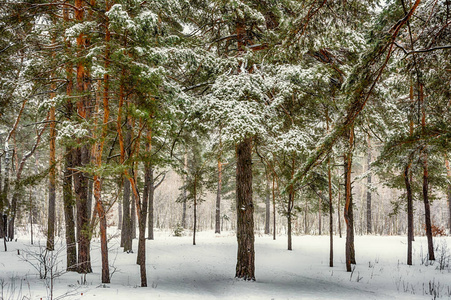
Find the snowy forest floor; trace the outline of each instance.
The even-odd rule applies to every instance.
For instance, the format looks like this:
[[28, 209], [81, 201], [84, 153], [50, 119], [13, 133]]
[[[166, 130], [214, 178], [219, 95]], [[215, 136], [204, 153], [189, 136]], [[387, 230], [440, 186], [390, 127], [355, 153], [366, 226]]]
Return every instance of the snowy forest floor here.
[[[197, 233], [197, 246], [192, 246], [192, 236], [174, 237], [171, 232], [156, 232], [155, 240], [147, 242], [147, 262], [148, 288], [140, 288], [139, 268], [136, 264], [136, 253], [124, 253], [119, 246], [119, 238], [113, 237], [109, 242], [109, 259], [112, 273], [111, 284], [101, 285], [100, 243], [98, 239], [93, 239], [91, 251], [93, 272], [84, 279], [82, 275], [73, 272], [60, 274], [54, 280], [53, 299], [152, 299], [156, 298], [173, 299], [451, 299], [451, 237], [434, 238], [437, 261], [431, 264], [425, 259], [427, 252], [427, 240], [423, 237], [416, 237], [414, 244], [414, 266], [406, 266], [406, 237], [396, 236], [356, 236], [355, 243], [357, 265], [352, 273], [345, 272], [344, 257], [344, 238], [334, 237], [334, 268], [329, 267], [329, 236], [293, 236], [293, 251], [286, 251], [286, 236], [278, 236], [276, 242], [268, 235], [256, 235], [255, 247], [256, 255], [256, 282], [244, 282], [234, 278], [237, 246], [236, 238], [233, 232], [226, 232], [219, 235], [209, 231]], [[34, 246], [30, 245], [30, 236], [20, 235], [17, 241], [8, 243], [8, 252], [0, 252], [0, 299], [50, 299], [50, 280], [39, 279], [38, 263], [31, 264], [23, 259], [30, 259], [45, 246], [45, 239], [35, 240]], [[65, 252], [60, 241], [56, 247], [59, 254], [53, 271], [60, 272], [65, 269]], [[137, 240], [134, 240], [134, 249], [137, 249]], [[110, 233], [115, 231], [110, 227]]]

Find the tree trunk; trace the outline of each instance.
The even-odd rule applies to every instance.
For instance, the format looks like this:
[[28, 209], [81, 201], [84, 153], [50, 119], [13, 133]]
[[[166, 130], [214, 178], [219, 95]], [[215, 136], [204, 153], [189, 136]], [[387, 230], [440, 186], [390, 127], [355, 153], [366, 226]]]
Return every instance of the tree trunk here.
[[368, 134], [368, 139], [367, 168], [368, 173], [367, 180], [367, 230], [367, 234], [371, 234], [372, 232], [372, 213], [371, 208], [372, 204], [371, 183], [372, 179], [370, 171], [370, 167], [372, 158], [371, 153], [370, 138]]
[[[54, 250], [54, 245], [55, 225], [56, 219], [55, 221], [56, 189], [56, 174], [55, 170], [56, 160], [56, 154], [55, 143], [56, 139], [55, 120], [55, 108], [53, 105], [50, 110], [49, 116], [50, 126], [50, 157], [49, 162], [50, 166], [49, 177], [49, 200], [47, 226], [47, 244], [46, 246], [47, 250], [52, 251]], [[54, 93], [51, 94], [54, 95]]]
[[330, 246], [329, 266], [333, 268], [333, 204], [332, 199], [333, 201], [332, 192], [332, 179], [331, 175], [330, 158], [328, 158], [328, 184], [329, 204], [329, 216]]
[[[129, 179], [124, 174], [123, 183], [123, 218], [121, 236], [121, 244], [124, 248], [124, 252], [132, 252], [132, 238], [133, 240], [132, 231], [132, 219], [130, 207], [131, 207], [131, 184]], [[132, 138], [132, 130], [131, 125], [129, 121], [127, 121], [127, 129], [125, 139], [125, 145], [129, 146], [128, 156], [130, 156], [130, 150]], [[125, 152], [123, 144], [121, 147], [121, 160], [123, 164], [125, 160]], [[128, 172], [133, 175], [133, 170], [131, 168]], [[118, 121], [118, 126], [120, 126], [120, 121]], [[121, 138], [119, 143], [121, 143]]]
[[[132, 197], [130, 217], [131, 219], [131, 225], [130, 229], [131, 237], [132, 240], [136, 238], [137, 216], [136, 205], [137, 199], [133, 192], [131, 195]], [[135, 171], [134, 171], [130, 174], [134, 174]]]
[[197, 174], [195, 174], [194, 187], [193, 191], [194, 190], [193, 194], [194, 198], [193, 213], [194, 222], [193, 227], [193, 245], [196, 245], [196, 235], [197, 217]]
[[99, 218], [100, 229], [101, 247], [102, 273], [102, 283], [110, 283], [109, 265], [108, 256], [107, 233], [107, 222], [105, 209], [103, 201], [101, 198], [101, 181], [100, 176], [94, 174], [94, 196], [96, 203], [96, 208], [97, 214]]
[[429, 260], [435, 260], [432, 231], [432, 224], [431, 220], [430, 205], [428, 195], [428, 184], [429, 180], [428, 175], [428, 166], [427, 155], [425, 152], [423, 155], [423, 198], [425, 210], [425, 218], [426, 234], [428, 242], [428, 248]]
[[345, 187], [345, 202], [344, 215], [347, 227], [346, 246], [346, 269], [348, 272], [352, 272], [351, 264], [355, 264], [354, 238], [354, 234], [352, 194], [351, 171], [352, 173], [352, 151], [354, 140], [354, 135], [352, 127], [351, 129], [347, 131], [347, 136], [349, 143], [347, 152], [344, 157], [344, 165]]
[[318, 234], [321, 235], [322, 235], [322, 197], [317, 197], [319, 198], [319, 202], [318, 217], [318, 231], [319, 229]]
[[[430, 206], [428, 194], [428, 184], [429, 180], [428, 175], [428, 164], [427, 151], [427, 147], [425, 144], [422, 155], [423, 167], [423, 199], [425, 210], [425, 218], [426, 234], [428, 242], [428, 248], [429, 260], [435, 260], [432, 231], [432, 224], [431, 219]], [[423, 86], [421, 83], [419, 86], [419, 99], [421, 107], [422, 115], [422, 119], [421, 123], [423, 132], [425, 131], [426, 123], [426, 115], [424, 99]]]
[[409, 163], [406, 167], [404, 173], [404, 179], [406, 188], [407, 198], [407, 211], [408, 231], [407, 260], [407, 265], [412, 265], [412, 253], [413, 231], [413, 200], [411, 184], [410, 179], [410, 161]]
[[121, 246], [124, 247], [124, 252], [132, 252], [132, 241], [131, 228], [132, 224], [130, 214], [130, 182], [127, 178], [123, 178], [123, 185], [124, 188], [123, 193], [123, 218], [121, 236]]
[[8, 230], [7, 236], [8, 236], [9, 241], [13, 241], [14, 237], [15, 225], [15, 219], [17, 211], [17, 205], [19, 194], [15, 191], [12, 198], [11, 205], [10, 213], [10, 217], [7, 228]]
[[451, 233], [451, 169], [449, 161], [447, 156], [445, 154], [445, 165], [447, 172], [447, 176], [450, 183], [448, 183], [447, 190], [448, 212], [448, 225], [450, 235]]
[[221, 199], [222, 179], [222, 165], [220, 160], [218, 158], [218, 182], [216, 200], [215, 222], [215, 233], [221, 234], [220, 233], [220, 223], [221, 215], [220, 217], [221, 211], [220, 212], [221, 203]]
[[270, 183], [270, 178], [268, 174], [267, 176], [266, 184], [267, 183], [266, 187], [265, 206], [265, 234], [270, 234], [270, 194], [271, 190]]
[[[77, 251], [75, 227], [75, 222], [74, 209], [75, 205], [74, 200], [72, 179], [73, 175], [72, 168], [73, 170], [73, 152], [72, 147], [66, 146], [65, 151], [65, 166], [63, 174], [63, 206], [65, 221], [66, 256], [66, 271], [77, 271]], [[72, 96], [73, 90], [73, 64], [69, 61], [66, 65], [66, 77], [67, 81], [66, 94], [68, 97]], [[71, 100], [67, 100], [66, 105], [66, 115], [68, 120], [71, 120], [73, 113], [73, 105]], [[70, 18], [70, 9], [66, 8], [63, 8], [63, 13], [64, 21], [68, 22]], [[69, 51], [70, 46], [70, 41], [65, 38], [66, 51], [67, 55], [71, 55]], [[30, 215], [31, 221], [33, 216]], [[30, 203], [31, 201], [31, 194], [30, 196]]]
[[149, 209], [148, 216], [148, 239], [153, 240], [154, 240], [154, 198], [155, 188], [154, 175], [152, 166], [150, 166], [151, 169], [149, 181], [148, 204], [148, 211]]
[[[73, 172], [74, 186], [76, 196], [77, 216], [78, 253], [78, 273], [92, 273], [90, 258], [90, 247], [91, 231], [88, 214], [88, 178], [83, 171]], [[77, 103], [77, 115], [82, 121], [86, 121], [90, 118], [91, 102], [86, 94], [90, 90], [89, 85], [90, 84], [89, 75], [82, 59], [83, 55], [82, 51], [87, 47], [88, 40], [82, 31], [76, 38], [77, 46], [77, 52], [78, 62], [76, 68], [77, 91], [80, 97]], [[82, 138], [77, 141], [80, 146], [73, 152], [73, 164], [74, 168], [82, 168], [89, 164], [90, 161], [89, 157], [90, 155], [88, 147]], [[77, 22], [84, 23], [84, 2], [81, 0], [75, 0], [74, 5], [74, 15]]]
[[[82, 171], [73, 172], [74, 188], [76, 197], [77, 219], [78, 253], [78, 273], [92, 273], [90, 258], [90, 248], [91, 230], [88, 216], [87, 203], [87, 195], [88, 179]], [[89, 162], [89, 151], [86, 145], [73, 151], [73, 164], [74, 168], [83, 167]]]
[[[33, 244], [33, 210], [32, 193], [32, 189], [30, 188], [29, 204], [30, 210], [29, 214], [30, 214], [29, 218], [30, 222], [30, 241], [32, 246]], [[76, 260], [75, 261], [76, 263]]]
[[[146, 230], [147, 214], [148, 203], [150, 202], [150, 197], [153, 193], [152, 189], [154, 184], [153, 181], [153, 165], [149, 162], [145, 162], [144, 187], [142, 199], [137, 207], [137, 211], [139, 212], [138, 224], [139, 226], [138, 249], [137, 262], [140, 267], [141, 287], [147, 287], [146, 257], [146, 241], [145, 234]], [[150, 156], [151, 144], [151, 131], [149, 130], [147, 137], [147, 147], [146, 151]], [[151, 232], [153, 236], [153, 223], [151, 227], [149, 223], [149, 233]]]
[[273, 174], [272, 181], [272, 193], [273, 211], [273, 240], [276, 240], [276, 211], [275, 194], [275, 174]]
[[[122, 222], [123, 218], [122, 213], [122, 197], [118, 197], [118, 229], [121, 230], [122, 230]], [[123, 181], [121, 181], [118, 183], [118, 187], [119, 195], [122, 190], [122, 185]]]
[[67, 263], [66, 270], [69, 271], [76, 271], [77, 267], [77, 256], [76, 241], [75, 232], [74, 209], [74, 204], [72, 192], [72, 150], [70, 147], [66, 147], [65, 160], [65, 165], [63, 183], [63, 202], [64, 206], [65, 226], [66, 248], [66, 258]]
[[[182, 222], [181, 226], [185, 229], [187, 225], [186, 224], [186, 219], [187, 203], [186, 205], [187, 197], [187, 191], [185, 187], [183, 189], [183, 196], [182, 215]], [[187, 181], [188, 163], [188, 155], [186, 150], [185, 149], [184, 162], [184, 167], [185, 173], [183, 176], [183, 181], [185, 185]]]
[[254, 239], [254, 226], [253, 213], [254, 209], [252, 195], [252, 138], [246, 138], [236, 146], [237, 165], [236, 170], [237, 224], [237, 234], [238, 248], [236, 270], [236, 277], [246, 280], [255, 280], [255, 262]]
[[87, 213], [88, 219], [91, 219], [92, 215], [93, 197], [94, 185], [94, 181], [90, 179], [88, 179], [88, 188], [87, 205]]
[[[288, 211], [287, 214], [287, 229], [288, 241], [288, 245], [287, 249], [291, 251], [292, 249], [292, 216], [291, 211]], [[290, 192], [289, 197], [289, 203], [291, 202], [291, 198], [292, 196]]]

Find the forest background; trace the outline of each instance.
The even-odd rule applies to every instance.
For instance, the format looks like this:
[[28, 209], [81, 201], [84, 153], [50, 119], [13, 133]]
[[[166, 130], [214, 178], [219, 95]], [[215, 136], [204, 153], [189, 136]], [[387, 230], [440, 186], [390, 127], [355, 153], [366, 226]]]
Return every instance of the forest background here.
[[196, 245], [196, 230], [236, 230], [238, 251], [235, 277], [254, 281], [254, 232], [287, 234], [288, 250], [292, 249], [292, 234], [330, 234], [330, 267], [333, 263], [333, 236], [346, 231], [346, 268], [349, 272], [355, 261], [354, 234], [407, 234], [407, 264], [412, 264], [412, 242], [416, 234], [428, 236], [428, 259], [434, 260], [433, 235], [448, 234], [451, 226], [451, 171], [449, 162], [451, 127], [450, 59], [451, 39], [450, 0], [350, 1], [313, 0], [309, 1], [248, 1], [230, 0], [192, 1], [155, 0], [147, 1], [4, 1], [0, 7], [0, 139], [3, 146], [0, 159], [0, 236], [4, 238], [4, 248], [15, 239], [15, 228], [32, 222], [46, 231], [48, 252], [54, 250], [55, 236], [65, 236], [68, 272], [91, 273], [90, 242], [94, 235], [101, 237], [102, 283], [109, 283], [108, 226], [117, 225], [121, 231], [121, 247], [130, 253], [133, 239], [138, 237], [137, 262], [140, 266], [142, 286], [147, 286], [145, 239], [154, 239], [154, 229], [191, 230]]

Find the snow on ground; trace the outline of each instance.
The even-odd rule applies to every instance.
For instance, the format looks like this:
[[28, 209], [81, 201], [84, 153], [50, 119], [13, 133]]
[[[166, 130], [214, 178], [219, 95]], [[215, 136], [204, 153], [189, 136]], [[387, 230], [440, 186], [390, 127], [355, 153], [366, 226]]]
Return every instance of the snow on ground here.
[[[140, 288], [139, 268], [136, 264], [136, 253], [123, 253], [118, 238], [112, 238], [109, 245], [110, 250], [109, 257], [112, 275], [111, 284], [101, 285], [100, 245], [98, 239], [93, 240], [91, 253], [93, 273], [87, 275], [85, 284], [82, 274], [66, 273], [54, 279], [53, 299], [105, 299], [109, 300], [128, 299], [344, 299], [451, 299], [451, 268], [449, 264], [451, 248], [451, 237], [435, 238], [437, 261], [431, 266], [424, 259], [427, 252], [427, 243], [425, 237], [417, 237], [414, 243], [414, 266], [406, 266], [406, 238], [397, 236], [356, 236], [355, 243], [357, 265], [352, 273], [345, 272], [344, 257], [344, 238], [334, 237], [334, 268], [329, 268], [329, 236], [293, 236], [293, 251], [286, 251], [286, 236], [279, 236], [275, 242], [271, 236], [257, 235], [255, 244], [256, 256], [256, 282], [245, 282], [234, 278], [237, 246], [235, 234], [228, 232], [218, 235], [211, 232], [199, 232], [196, 241], [198, 245], [192, 246], [192, 236], [175, 237], [169, 232], [156, 232], [155, 241], [147, 241], [147, 260], [148, 288]], [[0, 252], [0, 299], [49, 299], [49, 281], [39, 279], [38, 273], [31, 264], [23, 261], [24, 257], [31, 258], [33, 252], [39, 252], [37, 246], [30, 246], [30, 237], [22, 236], [15, 242], [8, 243], [8, 252]], [[65, 252], [60, 241], [55, 248], [61, 247], [57, 272], [65, 269]], [[445, 270], [439, 270], [439, 258], [444, 258]], [[40, 244], [45, 246], [45, 240], [41, 239]], [[135, 239], [134, 250], [138, 246]]]

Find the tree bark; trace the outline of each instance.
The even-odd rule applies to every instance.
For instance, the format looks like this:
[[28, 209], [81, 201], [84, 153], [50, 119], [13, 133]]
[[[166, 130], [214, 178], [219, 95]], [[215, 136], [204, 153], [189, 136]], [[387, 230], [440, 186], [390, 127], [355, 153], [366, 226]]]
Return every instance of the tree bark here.
[[270, 234], [270, 195], [271, 191], [270, 182], [270, 178], [268, 174], [267, 173], [266, 183], [266, 187], [265, 206], [265, 234]]
[[[77, 219], [78, 252], [78, 273], [92, 273], [90, 258], [90, 248], [91, 230], [89, 220], [87, 213], [87, 193], [88, 179], [82, 171], [73, 172], [74, 188], [76, 197]], [[87, 146], [85, 145], [73, 150], [73, 164], [74, 168], [83, 167], [89, 162], [89, 152]]]
[[[435, 260], [432, 231], [432, 226], [430, 208], [430, 204], [428, 194], [428, 186], [429, 182], [428, 169], [427, 146], [425, 144], [422, 155], [423, 169], [423, 199], [425, 210], [425, 218], [426, 234], [428, 242], [428, 248], [429, 260]], [[419, 87], [419, 99], [421, 107], [422, 115], [422, 119], [421, 124], [424, 133], [426, 124], [426, 115], [423, 90], [423, 86], [420, 82]]]
[[66, 253], [67, 262], [66, 271], [76, 271], [77, 267], [77, 256], [76, 241], [75, 232], [74, 209], [74, 204], [72, 192], [72, 158], [72, 150], [70, 147], [66, 147], [65, 160], [65, 165], [63, 183], [63, 199], [65, 222]]
[[404, 179], [406, 188], [407, 200], [407, 206], [408, 232], [407, 237], [408, 235], [407, 256], [407, 265], [412, 265], [412, 253], [413, 231], [413, 200], [411, 184], [410, 179], [410, 162], [409, 162], [404, 171]]
[[[186, 219], [187, 203], [186, 205], [187, 199], [187, 192], [186, 188], [183, 188], [183, 195], [182, 214], [182, 222], [181, 226], [185, 229], [187, 225], [186, 224]], [[187, 181], [188, 163], [188, 155], [186, 150], [185, 149], [184, 162], [184, 167], [185, 173], [183, 177], [184, 178], [183, 181], [185, 185]]]
[[[123, 218], [122, 213], [122, 197], [118, 197], [118, 229], [121, 230], [122, 230], [122, 222]], [[118, 183], [118, 187], [119, 195], [122, 190], [122, 185], [123, 181], [122, 180]]]
[[318, 234], [321, 235], [322, 235], [322, 197], [317, 197], [319, 198], [318, 219], [318, 231], [319, 229]]
[[354, 237], [354, 228], [352, 194], [351, 174], [352, 168], [352, 151], [354, 140], [354, 135], [352, 127], [351, 129], [347, 131], [347, 136], [349, 143], [347, 152], [344, 156], [344, 164], [345, 186], [345, 202], [344, 215], [347, 227], [345, 259], [346, 261], [346, 268], [347, 272], [352, 272], [351, 264], [355, 264]]
[[[49, 177], [49, 200], [47, 226], [47, 244], [46, 246], [47, 250], [52, 251], [54, 250], [54, 246], [55, 224], [56, 222], [55, 217], [56, 195], [56, 169], [55, 171], [56, 163], [56, 149], [55, 144], [56, 140], [55, 117], [55, 106], [51, 106], [49, 116], [50, 128], [50, 155], [49, 162], [50, 166]], [[51, 99], [56, 95], [51, 92]], [[52, 90], [55, 88], [53, 83], [52, 85]]]
[[197, 176], [197, 171], [196, 174], [194, 174], [195, 177], [193, 191], [194, 202], [193, 209], [193, 216], [194, 220], [193, 225], [193, 245], [196, 245], [196, 236], [197, 218]]
[[[287, 216], [288, 236], [288, 250], [292, 251], [292, 211], [294, 207], [294, 200], [295, 194], [294, 187], [292, 184], [289, 188], [288, 202], [287, 207]], [[295, 159], [293, 156], [292, 160], [291, 171], [291, 181], [293, 180], [295, 171]]]
[[[63, 206], [65, 221], [66, 256], [66, 271], [77, 271], [77, 251], [75, 227], [75, 220], [74, 209], [75, 205], [74, 200], [72, 179], [73, 175], [72, 171], [73, 167], [72, 147], [66, 145], [64, 158], [65, 160], [65, 165], [63, 173]], [[73, 90], [73, 65], [71, 61], [66, 64], [66, 77], [67, 81], [66, 94], [68, 97], [72, 96]], [[71, 120], [73, 113], [73, 108], [72, 101], [68, 100], [66, 103], [67, 110], [66, 111], [66, 119]], [[67, 8], [63, 8], [63, 15], [64, 21], [68, 22], [70, 18], [70, 10]], [[71, 45], [69, 39], [65, 38], [66, 52], [68, 56], [72, 54], [69, 51]], [[30, 217], [32, 220], [32, 215]]]
[[19, 193], [16, 191], [15, 191], [12, 198], [10, 212], [10, 218], [8, 222], [8, 227], [7, 225], [8, 232], [7, 234], [9, 241], [13, 241], [14, 237], [15, 225], [15, 219], [17, 211], [17, 203], [19, 199]]
[[132, 226], [130, 214], [130, 183], [128, 179], [124, 177], [123, 182], [123, 218], [121, 236], [121, 246], [124, 247], [124, 252], [132, 252], [132, 245], [131, 226]]
[[221, 212], [220, 207], [221, 209], [221, 199], [222, 179], [222, 164], [219, 158], [218, 160], [218, 181], [216, 199], [215, 221], [215, 233], [216, 233], [220, 234], [221, 230], [220, 228], [220, 224], [221, 216], [220, 217]]
[[[74, 187], [76, 196], [77, 218], [78, 254], [78, 273], [92, 273], [90, 258], [90, 247], [91, 231], [88, 213], [88, 177], [80, 170], [73, 173]], [[82, 60], [83, 54], [83, 50], [87, 47], [88, 40], [82, 31], [76, 38], [77, 46], [77, 52], [78, 62], [76, 68], [77, 91], [81, 98], [77, 102], [77, 115], [83, 121], [87, 121], [90, 117], [91, 104], [88, 96], [85, 95], [89, 88], [89, 75]], [[82, 138], [77, 141], [80, 146], [73, 151], [73, 164], [74, 168], [82, 168], [89, 164], [90, 160], [90, 155], [88, 147]], [[74, 5], [74, 15], [77, 22], [84, 23], [84, 2], [81, 0], [75, 0]]]
[[276, 210], [275, 193], [275, 175], [273, 172], [272, 181], [272, 193], [273, 211], [273, 240], [276, 240]]
[[423, 198], [425, 210], [425, 218], [426, 234], [428, 242], [428, 248], [429, 260], [435, 260], [432, 231], [432, 226], [430, 208], [430, 204], [428, 194], [428, 185], [429, 181], [428, 174], [428, 167], [427, 154], [423, 152]]
[[236, 171], [237, 223], [237, 234], [238, 248], [236, 270], [236, 277], [246, 280], [255, 280], [255, 262], [254, 239], [254, 225], [253, 214], [254, 208], [252, 196], [252, 138], [246, 138], [236, 146], [237, 166]]
[[371, 234], [372, 232], [372, 210], [371, 212], [372, 202], [371, 185], [372, 179], [370, 171], [370, 167], [372, 158], [370, 142], [370, 137], [368, 134], [368, 139], [367, 168], [368, 172], [367, 181], [367, 234]]
[[154, 240], [154, 197], [155, 189], [154, 174], [152, 166], [150, 166], [151, 170], [149, 180], [148, 204], [148, 211], [149, 209], [148, 216], [148, 239], [150, 240]]
[[332, 199], [333, 201], [332, 190], [332, 178], [331, 174], [330, 157], [328, 159], [328, 185], [329, 205], [329, 225], [330, 245], [329, 266], [333, 268], [333, 204]]
[[[153, 181], [153, 167], [150, 161], [145, 162], [144, 187], [142, 201], [138, 201], [137, 210], [139, 214], [138, 221], [139, 229], [137, 262], [140, 267], [141, 287], [147, 287], [146, 257], [146, 241], [145, 234], [146, 230], [147, 214], [148, 203], [150, 202], [150, 197], [153, 193], [152, 189], [154, 184]], [[147, 140], [146, 151], [150, 157], [151, 149], [151, 133], [150, 128], [147, 135]], [[153, 234], [153, 223], [151, 227], [149, 223], [149, 233], [151, 229]]]
[[[451, 234], [451, 183], [448, 183], [447, 189], [447, 193], [448, 211], [448, 226], [450, 234]], [[451, 182], [451, 169], [448, 157], [447, 157], [445, 153], [445, 168], [446, 166], [448, 180]]]
[[[130, 211], [131, 225], [130, 230], [131, 238], [132, 240], [136, 238], [137, 237], [136, 233], [137, 221], [137, 215], [136, 204], [138, 200], [136, 198], [133, 192], [131, 195], [131, 213]], [[133, 174], [134, 174], [135, 170], [134, 170], [130, 173]]]

